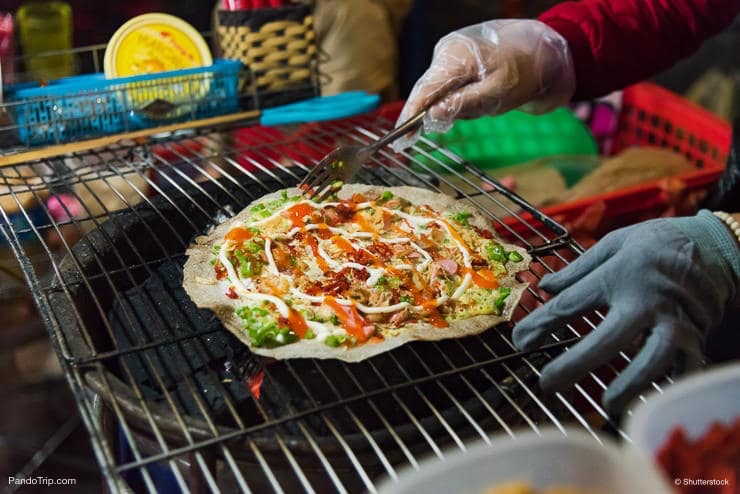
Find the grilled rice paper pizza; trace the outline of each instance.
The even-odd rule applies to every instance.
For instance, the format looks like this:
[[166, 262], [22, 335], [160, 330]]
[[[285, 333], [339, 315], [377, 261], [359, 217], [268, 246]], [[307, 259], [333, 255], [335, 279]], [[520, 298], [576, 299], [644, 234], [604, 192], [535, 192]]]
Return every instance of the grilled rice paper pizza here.
[[343, 186], [335, 196], [320, 204], [302, 198], [300, 189], [283, 190], [259, 199], [205, 237], [198, 237], [188, 250], [184, 273], [184, 288], [199, 307], [212, 309], [226, 326], [255, 353], [279, 359], [309, 357], [359, 361], [414, 340], [437, 340], [477, 334], [509, 319], [527, 285], [514, 280], [515, 273], [527, 269], [530, 259], [523, 248], [503, 244], [488, 229], [490, 225], [483, 215], [465, 203], [445, 195], [411, 187], [383, 187], [352, 184]]

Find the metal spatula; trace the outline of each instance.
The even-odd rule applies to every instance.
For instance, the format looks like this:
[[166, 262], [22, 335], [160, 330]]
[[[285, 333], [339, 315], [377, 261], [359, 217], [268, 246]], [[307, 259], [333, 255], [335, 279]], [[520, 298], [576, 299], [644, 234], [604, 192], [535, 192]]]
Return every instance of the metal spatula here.
[[340, 145], [323, 158], [311, 171], [299, 185], [307, 198], [320, 202], [337, 190], [345, 183], [349, 182], [366, 162], [384, 146], [407, 134], [419, 128], [423, 121], [426, 111], [422, 111], [372, 143], [363, 146], [355, 145]]

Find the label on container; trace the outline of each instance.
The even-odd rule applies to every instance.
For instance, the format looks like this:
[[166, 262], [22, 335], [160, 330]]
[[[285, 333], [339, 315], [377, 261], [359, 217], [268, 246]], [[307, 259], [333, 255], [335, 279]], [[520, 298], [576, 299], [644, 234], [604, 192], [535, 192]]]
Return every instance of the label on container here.
[[209, 48], [200, 34], [191, 26], [177, 17], [158, 13], [138, 16], [125, 23], [112, 37], [106, 50], [104, 64], [106, 77], [113, 78], [206, 66], [213, 64]]

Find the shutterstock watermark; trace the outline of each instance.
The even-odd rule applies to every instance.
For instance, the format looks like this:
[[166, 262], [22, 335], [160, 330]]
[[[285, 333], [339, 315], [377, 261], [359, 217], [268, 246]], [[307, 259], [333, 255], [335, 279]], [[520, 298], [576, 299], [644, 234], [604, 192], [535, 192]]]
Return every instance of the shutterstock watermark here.
[[699, 479], [679, 478], [675, 478], [673, 483], [677, 486], [725, 486], [729, 485], [729, 479]]
[[65, 485], [76, 485], [76, 479], [68, 478], [54, 479], [41, 476], [29, 477], [12, 477], [8, 477], [8, 484], [13, 485], [40, 485], [44, 486]]

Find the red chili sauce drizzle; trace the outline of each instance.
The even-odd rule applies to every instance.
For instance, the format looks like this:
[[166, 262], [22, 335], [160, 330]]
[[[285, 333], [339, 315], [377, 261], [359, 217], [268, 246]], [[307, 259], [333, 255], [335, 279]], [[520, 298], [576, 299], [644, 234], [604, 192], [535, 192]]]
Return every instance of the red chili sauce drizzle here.
[[371, 322], [361, 316], [354, 304], [348, 305], [339, 304], [334, 297], [328, 296], [323, 300], [334, 312], [339, 319], [343, 328], [359, 343], [363, 343], [374, 333], [375, 329]]

